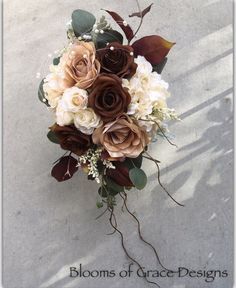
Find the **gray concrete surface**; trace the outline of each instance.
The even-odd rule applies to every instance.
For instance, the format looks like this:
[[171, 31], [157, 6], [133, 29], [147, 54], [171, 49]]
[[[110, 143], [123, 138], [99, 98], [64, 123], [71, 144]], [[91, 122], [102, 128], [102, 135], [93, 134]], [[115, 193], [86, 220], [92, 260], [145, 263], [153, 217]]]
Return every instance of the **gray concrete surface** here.
[[[74, 287], [91, 288], [150, 287], [139, 277], [97, 279], [69, 278], [69, 267], [82, 265], [87, 269], [113, 269], [117, 271], [127, 268], [129, 263], [121, 247], [119, 235], [106, 236], [111, 231], [107, 216], [95, 221], [100, 212], [96, 207], [97, 185], [86, 181], [85, 175], [78, 174], [70, 181], [60, 184], [50, 177], [51, 164], [63, 153], [59, 148], [48, 142], [46, 136], [47, 128], [51, 123], [51, 116], [37, 98], [38, 79], [34, 78], [38, 71], [46, 73], [48, 54], [61, 47], [66, 42], [65, 25], [73, 9], [82, 8], [101, 15], [100, 8], [115, 10], [125, 15], [136, 10], [134, 0], [107, 1], [43, 0], [39, 1], [25, 0], [9, 0], [4, 2], [4, 164], [3, 221], [4, 227], [3, 275], [5, 288], [61, 288]], [[185, 204], [184, 208], [174, 205], [157, 184], [155, 167], [145, 162], [144, 167], [149, 176], [149, 184], [144, 191], [130, 191], [128, 204], [141, 221], [143, 234], [157, 247], [160, 257], [166, 266], [174, 269], [181, 266], [198, 270], [228, 270], [229, 278], [217, 278], [213, 283], [206, 283], [203, 278], [165, 278], [156, 280], [162, 288], [229, 288], [233, 286], [233, 217], [232, 88], [232, 0], [160, 0], [155, 2], [152, 13], [147, 16], [139, 36], [156, 33], [177, 43], [170, 54], [163, 76], [169, 82], [172, 95], [168, 105], [175, 107], [183, 121], [169, 126], [176, 136], [177, 150], [163, 141], [151, 147], [151, 154], [162, 161], [162, 180], [175, 198]], [[117, 217], [130, 253], [149, 269], [158, 268], [151, 250], [139, 241], [134, 221], [119, 210], [122, 202], [118, 200]], [[146, 7], [151, 1], [140, 0], [141, 6]], [[132, 25], [137, 25], [137, 21], [132, 20]]]

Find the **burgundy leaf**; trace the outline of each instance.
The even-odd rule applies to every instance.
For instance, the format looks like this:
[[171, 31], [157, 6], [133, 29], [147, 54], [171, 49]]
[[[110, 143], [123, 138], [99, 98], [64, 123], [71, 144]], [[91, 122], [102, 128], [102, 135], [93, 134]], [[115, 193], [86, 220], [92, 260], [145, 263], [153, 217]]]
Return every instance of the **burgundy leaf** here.
[[134, 50], [135, 57], [139, 56], [137, 55], [143, 56], [153, 65], [159, 64], [159, 63], [163, 61], [163, 60], [169, 52], [172, 47], [175, 43], [170, 42], [161, 37], [156, 35], [151, 35], [153, 36], [147, 36], [140, 39], [136, 41], [132, 44], [132, 46]]
[[65, 181], [71, 178], [72, 178], [73, 174], [78, 170], [77, 163], [78, 165], [78, 161], [74, 158], [71, 156], [64, 156], [66, 157], [62, 157], [58, 163], [52, 168], [51, 175], [59, 182]]
[[144, 11], [133, 13], [130, 15], [129, 16], [129, 17], [133, 17], [136, 16], [140, 18], [142, 18], [150, 11], [153, 4], [152, 2], [152, 4], [143, 10]]
[[107, 10], [105, 10], [106, 12], [110, 14], [110, 15], [116, 22], [121, 28], [125, 34], [128, 41], [132, 40], [132, 39], [134, 36], [133, 30], [132, 29], [128, 24], [124, 22], [124, 19], [115, 12]]
[[107, 169], [107, 176], [111, 179], [117, 184], [121, 186], [128, 187], [132, 187], [134, 186], [130, 179], [129, 174], [129, 169], [124, 163], [124, 162], [115, 161], [113, 163], [116, 168], [117, 169]]

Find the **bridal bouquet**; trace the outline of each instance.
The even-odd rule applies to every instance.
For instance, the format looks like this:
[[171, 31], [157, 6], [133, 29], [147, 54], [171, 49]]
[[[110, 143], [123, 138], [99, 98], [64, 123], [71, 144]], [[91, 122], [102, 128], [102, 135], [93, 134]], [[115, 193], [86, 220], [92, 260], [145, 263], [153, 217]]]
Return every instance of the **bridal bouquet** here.
[[[72, 14], [72, 20], [68, 23], [67, 32], [68, 43], [58, 54], [49, 68], [51, 72], [40, 82], [38, 97], [48, 108], [54, 116], [54, 122], [49, 129], [48, 136], [49, 140], [59, 145], [66, 153], [56, 161], [51, 173], [59, 182], [70, 179], [79, 169], [86, 173], [89, 180], [95, 180], [99, 185], [98, 191], [100, 199], [97, 203], [98, 208], [105, 206], [113, 217], [113, 210], [116, 203], [116, 195], [120, 195], [125, 202], [127, 195], [126, 191], [132, 188], [143, 189], [147, 182], [147, 176], [142, 168], [142, 160], [145, 158], [155, 163], [158, 169], [158, 181], [160, 175], [159, 162], [148, 153], [148, 148], [151, 142], [155, 142], [159, 136], [165, 137], [168, 142], [172, 144], [167, 135], [168, 131], [166, 121], [177, 118], [174, 110], [169, 108], [166, 101], [170, 94], [168, 90], [168, 83], [163, 80], [160, 74], [167, 61], [166, 56], [174, 44], [157, 35], [146, 36], [136, 41], [136, 36], [143, 22], [143, 18], [150, 11], [152, 4], [147, 8], [128, 16], [140, 18], [140, 24], [135, 33], [131, 27], [123, 18], [113, 11], [103, 10], [109, 14], [121, 29], [120, 33], [112, 27], [104, 15], [99, 19], [87, 11], [81, 10], [75, 10]], [[115, 224], [111, 216], [111, 224], [116, 228]]]

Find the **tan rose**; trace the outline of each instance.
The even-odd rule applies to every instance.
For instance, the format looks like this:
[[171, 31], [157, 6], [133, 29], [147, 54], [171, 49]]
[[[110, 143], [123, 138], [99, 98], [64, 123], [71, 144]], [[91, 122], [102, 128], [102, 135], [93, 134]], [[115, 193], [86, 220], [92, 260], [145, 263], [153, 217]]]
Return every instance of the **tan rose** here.
[[144, 128], [140, 127], [139, 126], [136, 120], [132, 120], [131, 118], [124, 114], [118, 118], [114, 121], [106, 124], [101, 127], [96, 129], [93, 134], [92, 137], [94, 143], [102, 146], [106, 149], [110, 156], [115, 158], [126, 157], [134, 158], [138, 157], [145, 147], [149, 142], [148, 136]]
[[99, 61], [95, 59], [96, 53], [95, 45], [91, 42], [87, 42], [79, 41], [71, 45], [65, 53], [61, 57], [59, 66], [61, 67], [64, 73], [64, 79], [69, 87], [76, 86], [82, 89], [87, 89], [92, 85], [100, 71], [100, 65]]

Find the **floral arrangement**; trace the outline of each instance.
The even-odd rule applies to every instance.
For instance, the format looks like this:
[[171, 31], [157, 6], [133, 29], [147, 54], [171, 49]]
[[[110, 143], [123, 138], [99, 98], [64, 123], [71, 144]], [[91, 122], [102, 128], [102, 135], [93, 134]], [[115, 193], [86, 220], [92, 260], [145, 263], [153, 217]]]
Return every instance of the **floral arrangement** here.
[[[114, 217], [114, 207], [116, 203], [116, 196], [120, 195], [123, 199], [126, 207], [127, 191], [134, 187], [138, 189], [143, 189], [147, 182], [147, 176], [141, 167], [143, 158], [153, 161], [158, 169], [158, 180], [163, 189], [171, 196], [161, 183], [160, 177], [159, 161], [153, 158], [148, 152], [148, 148], [151, 142], [155, 142], [160, 135], [172, 144], [167, 135], [168, 131], [166, 120], [178, 119], [174, 110], [167, 107], [167, 99], [170, 95], [167, 82], [162, 79], [161, 73], [167, 61], [167, 55], [174, 44], [157, 35], [153, 35], [134, 40], [143, 22], [144, 17], [151, 10], [152, 4], [142, 11], [138, 3], [139, 11], [128, 16], [140, 18], [140, 24], [135, 33], [131, 27], [123, 18], [113, 11], [103, 10], [111, 16], [122, 30], [119, 32], [111, 27], [104, 15], [98, 21], [93, 14], [83, 10], [75, 10], [72, 14], [72, 19], [68, 24], [67, 34], [68, 44], [60, 51], [50, 66], [50, 73], [40, 82], [38, 97], [48, 108], [52, 113], [55, 120], [48, 133], [49, 140], [60, 145], [67, 152], [61, 158], [56, 161], [51, 173], [59, 182], [70, 179], [79, 168], [88, 174], [88, 180], [95, 180], [99, 185], [98, 191], [100, 199], [96, 204], [100, 208], [106, 205], [106, 210], [111, 212], [110, 222], [115, 231], [119, 231]], [[122, 36], [122, 31], [127, 40]]]

